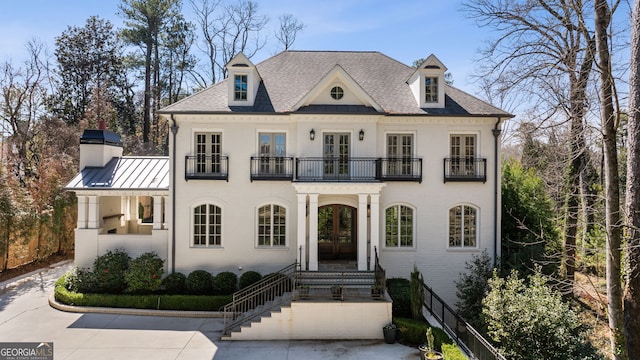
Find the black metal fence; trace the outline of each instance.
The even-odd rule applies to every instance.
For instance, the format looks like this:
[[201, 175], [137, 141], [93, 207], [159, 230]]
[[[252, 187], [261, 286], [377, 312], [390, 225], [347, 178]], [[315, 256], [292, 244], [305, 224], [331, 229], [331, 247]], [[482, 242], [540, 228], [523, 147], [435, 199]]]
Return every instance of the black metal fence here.
[[453, 157], [455, 158], [445, 158], [443, 162], [444, 170], [444, 182], [486, 182], [487, 177], [486, 174], [486, 167], [487, 169], [486, 159], [482, 158]]
[[452, 309], [429, 287], [423, 283], [425, 291], [425, 307], [442, 327], [456, 342], [467, 354], [471, 359], [488, 360], [506, 360], [506, 358], [502, 355], [475, 329]]

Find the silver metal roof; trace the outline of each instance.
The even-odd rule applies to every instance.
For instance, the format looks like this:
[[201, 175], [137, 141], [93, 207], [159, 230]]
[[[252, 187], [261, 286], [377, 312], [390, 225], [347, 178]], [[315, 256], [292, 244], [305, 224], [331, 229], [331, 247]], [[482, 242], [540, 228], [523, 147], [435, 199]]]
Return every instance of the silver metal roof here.
[[114, 157], [103, 167], [86, 167], [79, 173], [65, 186], [65, 190], [168, 190], [169, 186], [169, 157], [135, 157]]

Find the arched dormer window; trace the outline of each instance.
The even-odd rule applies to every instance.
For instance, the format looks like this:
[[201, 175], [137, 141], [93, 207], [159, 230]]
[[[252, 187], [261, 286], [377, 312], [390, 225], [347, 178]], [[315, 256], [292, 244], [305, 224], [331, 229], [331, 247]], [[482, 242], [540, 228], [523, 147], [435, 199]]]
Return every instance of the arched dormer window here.
[[407, 82], [408, 83], [417, 102], [421, 108], [444, 108], [445, 104], [444, 80], [444, 76], [447, 69], [434, 55], [430, 55], [427, 59], [422, 62]]

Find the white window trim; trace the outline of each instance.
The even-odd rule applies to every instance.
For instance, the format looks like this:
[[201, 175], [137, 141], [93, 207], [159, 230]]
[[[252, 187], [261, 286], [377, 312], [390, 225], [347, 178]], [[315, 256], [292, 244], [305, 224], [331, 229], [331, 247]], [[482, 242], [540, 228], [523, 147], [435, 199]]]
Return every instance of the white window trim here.
[[[249, 102], [250, 90], [250, 75], [247, 73], [234, 73], [231, 78], [232, 84], [232, 92], [233, 98], [232, 102], [235, 103], [245, 103]], [[246, 78], [246, 98], [244, 99], [237, 99], [235, 95], [236, 95], [235, 86], [235, 81], [237, 76], [245, 76]]]
[[[417, 211], [416, 207], [410, 204], [401, 202], [397, 202], [385, 206], [381, 212], [382, 220], [382, 226], [381, 230], [382, 236], [381, 238], [382, 248], [386, 250], [397, 251], [417, 250]], [[386, 237], [386, 212], [388, 208], [394, 207], [395, 206], [405, 206], [413, 210], [412, 234], [413, 232], [412, 246], [400, 246], [400, 239], [398, 239], [398, 245], [393, 247], [387, 246]]]
[[[255, 240], [255, 249], [271, 249], [278, 250], [289, 249], [289, 237], [290, 215], [290, 209], [286, 206], [281, 203], [275, 202], [266, 202], [259, 205], [255, 207], [254, 214], [255, 222], [254, 220]], [[259, 245], [259, 209], [268, 205], [272, 206], [271, 210], [271, 214], [273, 214], [273, 207], [274, 205], [282, 207], [285, 209], [285, 245], [273, 245], [273, 231], [271, 231], [270, 245]], [[271, 219], [273, 226], [273, 216]]]
[[417, 131], [397, 131], [389, 130], [384, 132], [384, 155], [385, 157], [389, 157], [388, 150], [388, 136], [391, 135], [412, 135], [413, 137], [412, 152], [412, 158], [416, 158], [417, 156], [417, 139], [418, 141]]
[[[476, 252], [480, 250], [480, 234], [481, 214], [480, 207], [470, 203], [459, 203], [451, 206], [446, 209], [447, 213], [446, 234], [446, 250], [453, 252]], [[449, 214], [451, 209], [460, 206], [473, 207], [476, 211], [476, 239], [474, 247], [464, 246], [464, 238], [461, 242], [461, 246], [450, 246], [449, 240], [450, 234], [450, 219]]]
[[[224, 249], [225, 229], [224, 222], [225, 210], [223, 205], [219, 202], [208, 200], [204, 200], [199, 202], [198, 202], [191, 205], [189, 215], [190, 221], [189, 219], [190, 228], [189, 232], [190, 236], [189, 241], [189, 247], [193, 249]], [[195, 208], [202, 205], [213, 205], [219, 207], [221, 210], [221, 224], [220, 245], [208, 245], [208, 238], [206, 245], [194, 245], [194, 234], [195, 236], [194, 228], [195, 224], [194, 220], [194, 216]]]
[[451, 137], [453, 136], [460, 135], [464, 136], [469, 135], [475, 135], [476, 139], [475, 149], [476, 153], [476, 158], [482, 158], [481, 153], [482, 155], [481, 142], [482, 144], [481, 137], [481, 131], [477, 130], [477, 131], [462, 130], [458, 131], [449, 131], [447, 142], [447, 157], [451, 157]]
[[256, 130], [255, 135], [255, 156], [260, 156], [260, 134], [266, 134], [264, 133], [273, 134], [285, 134], [285, 157], [289, 157], [290, 141], [289, 130], [283, 129], [277, 128], [279, 129], [265, 129], [261, 128]]

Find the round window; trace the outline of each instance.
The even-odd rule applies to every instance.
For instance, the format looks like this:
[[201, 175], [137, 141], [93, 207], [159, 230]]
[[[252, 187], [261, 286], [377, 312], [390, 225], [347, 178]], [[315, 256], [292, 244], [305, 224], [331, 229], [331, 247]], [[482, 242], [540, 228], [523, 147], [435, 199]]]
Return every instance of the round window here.
[[331, 89], [331, 97], [336, 100], [340, 100], [344, 95], [344, 92], [342, 88], [338, 86], [336, 86]]

